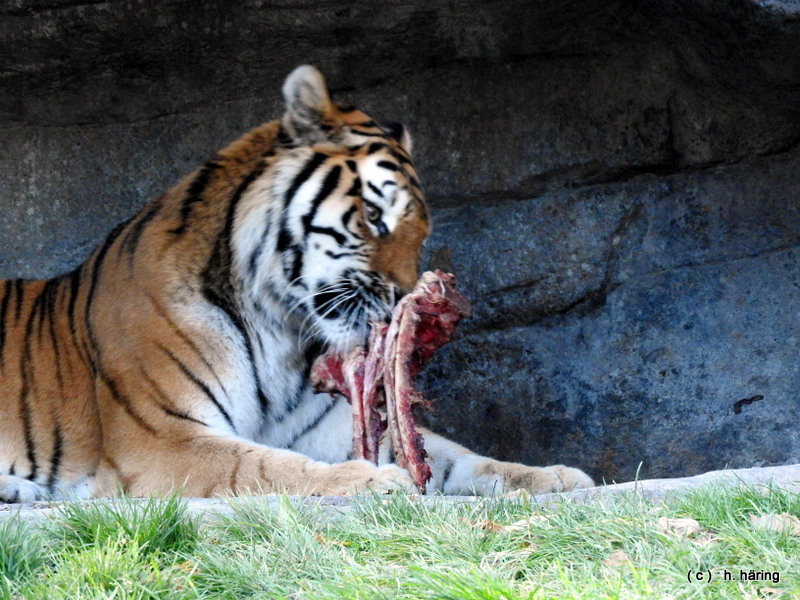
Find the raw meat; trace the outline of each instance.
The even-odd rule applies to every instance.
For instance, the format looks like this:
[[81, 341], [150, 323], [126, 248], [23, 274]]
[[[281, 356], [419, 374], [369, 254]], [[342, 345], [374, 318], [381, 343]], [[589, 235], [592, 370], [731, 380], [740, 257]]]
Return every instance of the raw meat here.
[[[358, 347], [345, 356], [330, 352], [321, 356], [312, 367], [311, 382], [315, 391], [342, 393], [353, 405], [353, 453], [355, 458], [364, 458], [377, 464], [380, 438], [388, 427], [397, 464], [408, 469], [422, 494], [431, 475], [430, 468], [425, 462], [424, 440], [416, 429], [411, 407], [416, 404], [427, 405], [427, 401], [414, 389], [412, 380], [435, 351], [450, 339], [460, 318], [469, 314], [469, 303], [455, 288], [455, 276], [436, 271], [424, 273], [412, 292], [403, 297], [393, 311], [390, 324], [372, 323], [367, 349]], [[385, 423], [377, 408], [384, 402], [387, 418]]]

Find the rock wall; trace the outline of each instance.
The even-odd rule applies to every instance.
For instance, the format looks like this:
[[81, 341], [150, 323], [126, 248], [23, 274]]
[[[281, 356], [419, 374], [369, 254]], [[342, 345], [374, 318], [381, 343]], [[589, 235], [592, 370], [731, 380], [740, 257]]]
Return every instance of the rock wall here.
[[312, 63], [322, 68], [337, 96], [388, 120], [402, 119], [414, 133], [416, 162], [434, 211], [436, 225], [426, 262], [456, 272], [477, 313], [425, 374], [425, 386], [438, 400], [429, 425], [476, 449], [505, 459], [536, 463], [569, 462], [605, 479], [687, 475], [714, 468], [800, 461], [800, 265], [800, 52], [800, 5], [792, 0], [571, 1], [481, 0], [348, 3], [316, 0], [270, 3], [259, 0], [9, 0], [0, 9], [0, 277], [50, 275], [78, 264], [110, 228], [243, 131], [280, 113], [280, 83], [295, 64]]

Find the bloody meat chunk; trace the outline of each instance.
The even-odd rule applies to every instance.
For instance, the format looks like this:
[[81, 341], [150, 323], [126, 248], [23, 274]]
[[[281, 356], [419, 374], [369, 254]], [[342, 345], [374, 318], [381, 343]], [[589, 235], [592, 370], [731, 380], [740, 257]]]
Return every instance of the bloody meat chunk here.
[[[353, 453], [355, 458], [364, 458], [377, 464], [380, 438], [388, 427], [397, 464], [408, 469], [422, 494], [431, 475], [430, 468], [425, 462], [424, 440], [417, 430], [411, 410], [414, 404], [428, 404], [413, 387], [413, 378], [436, 350], [450, 339], [460, 318], [469, 314], [469, 303], [455, 288], [455, 276], [437, 271], [424, 273], [412, 292], [403, 297], [393, 311], [390, 324], [372, 323], [367, 349], [356, 348], [345, 356], [329, 352], [317, 359], [311, 370], [311, 382], [316, 392], [334, 392], [346, 395], [353, 407]], [[383, 420], [378, 410], [380, 404], [385, 404], [387, 419]]]

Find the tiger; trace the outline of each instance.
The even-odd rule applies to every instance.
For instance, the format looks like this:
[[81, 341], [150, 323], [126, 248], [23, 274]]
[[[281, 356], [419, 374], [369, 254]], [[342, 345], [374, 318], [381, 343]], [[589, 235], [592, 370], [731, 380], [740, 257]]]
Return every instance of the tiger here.
[[[281, 87], [286, 109], [281, 117], [252, 129], [114, 229], [82, 264], [67, 274], [43, 280], [10, 279], [0, 282], [0, 500], [8, 503], [113, 496], [181, 495], [195, 497], [276, 493], [319, 495], [377, 492], [413, 492], [415, 487], [407, 471], [394, 464], [390, 444], [382, 444], [378, 464], [352, 458], [352, 411], [345, 397], [314, 393], [309, 386], [310, 364], [327, 348], [344, 352], [366, 341], [370, 322], [388, 319], [394, 304], [417, 282], [423, 245], [431, 230], [431, 217], [411, 158], [412, 138], [403, 124], [380, 124], [358, 108], [334, 102], [320, 71], [306, 64], [293, 70]], [[432, 475], [428, 491], [449, 494], [492, 494], [522, 488], [538, 494], [591, 486], [593, 481], [579, 469], [562, 466], [534, 467], [483, 457], [425, 428], [423, 433]]]

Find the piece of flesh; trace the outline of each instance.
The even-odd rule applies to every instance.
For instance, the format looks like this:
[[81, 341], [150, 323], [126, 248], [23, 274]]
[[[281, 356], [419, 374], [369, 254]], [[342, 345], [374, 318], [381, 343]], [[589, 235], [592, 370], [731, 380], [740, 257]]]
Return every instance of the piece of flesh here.
[[[432, 475], [425, 460], [424, 439], [416, 429], [412, 408], [416, 404], [428, 405], [427, 401], [413, 388], [413, 379], [434, 352], [450, 339], [460, 318], [469, 314], [469, 303], [455, 288], [455, 276], [438, 271], [424, 273], [412, 292], [403, 297], [393, 311], [390, 323], [372, 323], [367, 349], [357, 348], [344, 356], [330, 352], [321, 356], [312, 367], [311, 382], [316, 392], [343, 393], [353, 405], [353, 456], [377, 463], [380, 438], [388, 427], [396, 463], [408, 470], [421, 492]], [[383, 402], [386, 412], [386, 424], [381, 418], [378, 408]]]

